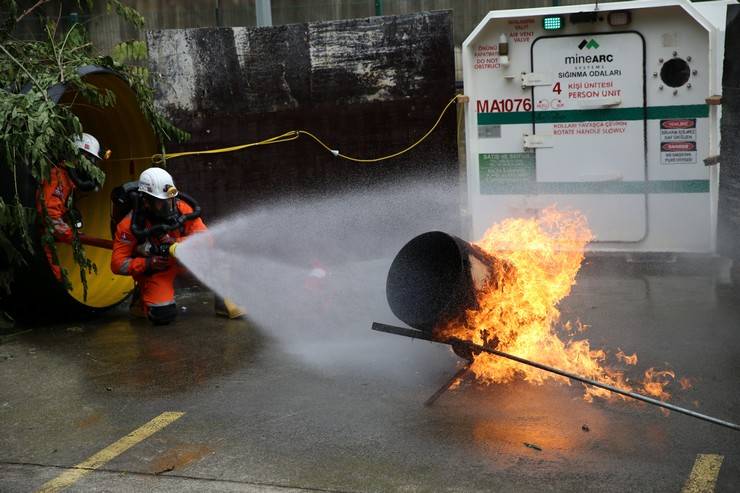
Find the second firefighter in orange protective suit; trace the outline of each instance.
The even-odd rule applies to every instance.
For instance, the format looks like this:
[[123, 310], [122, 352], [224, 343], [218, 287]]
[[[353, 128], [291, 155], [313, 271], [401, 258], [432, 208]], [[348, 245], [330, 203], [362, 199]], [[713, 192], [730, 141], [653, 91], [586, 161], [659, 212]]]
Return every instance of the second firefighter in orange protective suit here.
[[138, 185], [138, 203], [129, 214], [118, 223], [114, 236], [111, 269], [116, 274], [133, 276], [137, 286], [132, 308], [139, 302], [149, 320], [155, 324], [168, 324], [177, 317], [174, 283], [176, 276], [184, 270], [174, 258], [168, 255], [169, 247], [187, 236], [207, 229], [201, 218], [197, 204], [175, 188], [174, 181], [168, 172], [160, 168], [150, 168], [141, 173]]
[[[73, 237], [71, 221], [78, 222], [69, 215], [76, 210], [72, 206], [75, 190], [90, 192], [97, 190], [97, 183], [68, 161], [62, 161], [51, 168], [49, 179], [42, 181], [37, 199], [37, 210], [41, 218], [45, 217], [51, 227], [54, 240], [61, 243], [72, 243]], [[100, 160], [100, 146], [98, 140], [87, 132], [75, 137], [74, 144], [85, 153], [86, 158], [95, 166]], [[45, 253], [52, 271], [57, 280], [62, 280], [62, 273], [61, 268], [55, 260], [52, 250], [49, 246], [45, 246]]]

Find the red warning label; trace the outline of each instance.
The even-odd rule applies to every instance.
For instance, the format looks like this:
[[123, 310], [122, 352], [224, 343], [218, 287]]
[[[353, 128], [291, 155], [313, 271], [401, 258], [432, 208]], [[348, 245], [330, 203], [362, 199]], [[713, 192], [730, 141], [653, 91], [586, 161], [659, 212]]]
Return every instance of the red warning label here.
[[661, 144], [661, 152], [671, 152], [692, 151], [696, 150], [696, 142], [669, 142]]
[[697, 134], [696, 123], [696, 119], [666, 119], [660, 121], [660, 148], [661, 164], [692, 164], [696, 163], [697, 146], [696, 141]]
[[661, 129], [681, 129], [696, 128], [696, 119], [675, 119], [673, 120], [661, 120]]

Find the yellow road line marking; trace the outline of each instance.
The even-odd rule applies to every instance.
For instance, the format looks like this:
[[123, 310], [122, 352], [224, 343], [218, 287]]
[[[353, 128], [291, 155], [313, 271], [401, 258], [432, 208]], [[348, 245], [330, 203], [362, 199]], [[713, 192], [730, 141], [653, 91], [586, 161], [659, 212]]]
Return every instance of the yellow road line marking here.
[[48, 493], [57, 492], [71, 485], [92, 471], [101, 467], [108, 462], [135, 445], [139, 443], [183, 416], [184, 412], [166, 412], [161, 414], [124, 437], [117, 441], [43, 485], [36, 493]]
[[714, 454], [698, 454], [689, 477], [682, 490], [682, 493], [713, 493], [723, 459], [723, 456]]

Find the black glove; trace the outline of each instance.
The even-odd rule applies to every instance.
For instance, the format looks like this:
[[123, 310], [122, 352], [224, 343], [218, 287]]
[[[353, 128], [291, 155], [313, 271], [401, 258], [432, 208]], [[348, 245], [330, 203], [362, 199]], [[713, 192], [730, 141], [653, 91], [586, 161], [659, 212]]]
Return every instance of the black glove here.
[[152, 254], [158, 257], [169, 257], [170, 255], [170, 245], [164, 244], [164, 243], [155, 247], [154, 248]]
[[138, 256], [145, 257], [158, 256], [165, 257], [169, 257], [169, 247], [176, 241], [169, 236], [165, 236], [161, 242], [154, 244], [148, 240], [136, 246], [135, 252]]
[[148, 257], [154, 254], [154, 247], [148, 240], [143, 243], [138, 244], [135, 249], [136, 254], [141, 257]]
[[168, 234], [166, 234], [160, 238], [157, 246], [153, 249], [152, 255], [157, 255], [165, 257], [169, 257], [170, 253], [169, 250], [170, 246], [176, 242], [175, 238], [172, 237]]
[[153, 256], [147, 257], [146, 262], [146, 270], [148, 273], [164, 271], [170, 267], [170, 263], [169, 258], [162, 256], [156, 255], [158, 256]]

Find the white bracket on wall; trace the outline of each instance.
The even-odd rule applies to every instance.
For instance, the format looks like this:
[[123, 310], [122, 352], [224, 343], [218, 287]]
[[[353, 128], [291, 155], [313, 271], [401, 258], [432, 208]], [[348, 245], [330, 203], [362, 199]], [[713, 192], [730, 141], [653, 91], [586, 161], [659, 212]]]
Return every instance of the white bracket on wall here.
[[554, 147], [551, 134], [523, 134], [523, 146], [525, 149], [546, 148], [550, 148]]
[[582, 174], [578, 176], [578, 181], [589, 182], [610, 182], [623, 181], [623, 174], [617, 171], [608, 171], [603, 173], [597, 174]]
[[537, 86], [547, 86], [551, 85], [553, 79], [552, 74], [538, 73], [521, 73], [521, 80], [522, 88]]
[[579, 106], [584, 108], [591, 107], [608, 107], [617, 106], [622, 103], [622, 98], [618, 96], [609, 97], [597, 99], [591, 99], [579, 101]]

